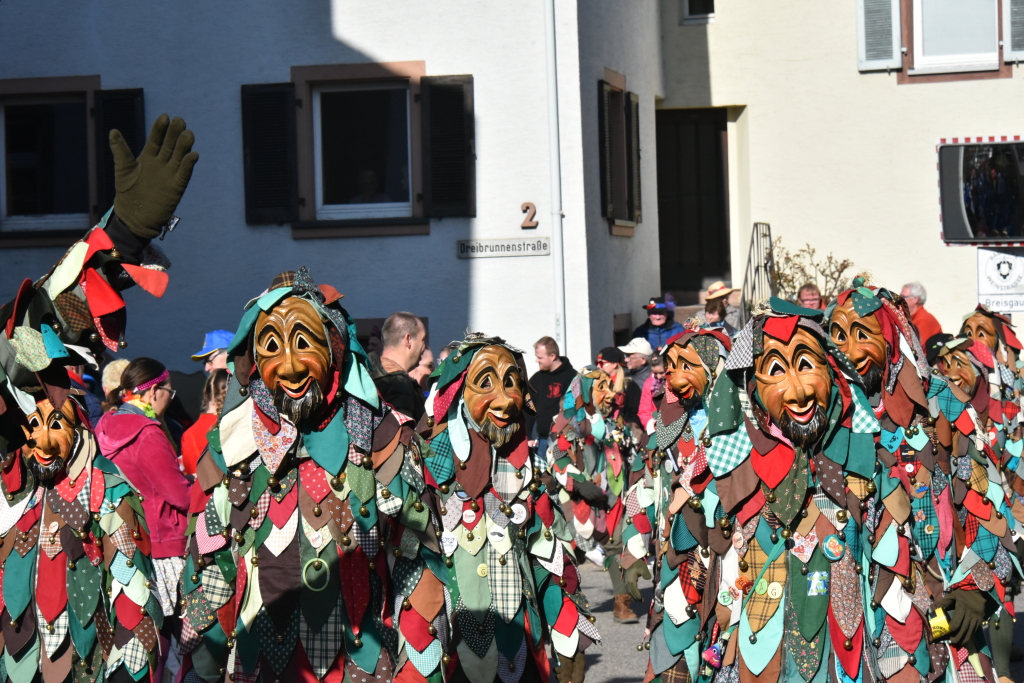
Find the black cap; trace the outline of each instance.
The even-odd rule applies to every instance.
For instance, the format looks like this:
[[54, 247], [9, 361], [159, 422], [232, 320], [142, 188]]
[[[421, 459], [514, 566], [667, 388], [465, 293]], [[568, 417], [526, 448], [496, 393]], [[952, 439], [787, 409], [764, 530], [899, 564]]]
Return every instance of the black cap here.
[[953, 334], [943, 333], [939, 333], [929, 338], [924, 344], [924, 350], [926, 354], [927, 361], [929, 365], [934, 365], [938, 357], [941, 350], [945, 344], [954, 338]]
[[597, 362], [606, 362], [624, 365], [626, 360], [623, 352], [616, 347], [604, 347], [597, 355]]
[[663, 297], [652, 297], [646, 305], [642, 306], [642, 308], [648, 310], [661, 309], [668, 311], [670, 307], [666, 303]]

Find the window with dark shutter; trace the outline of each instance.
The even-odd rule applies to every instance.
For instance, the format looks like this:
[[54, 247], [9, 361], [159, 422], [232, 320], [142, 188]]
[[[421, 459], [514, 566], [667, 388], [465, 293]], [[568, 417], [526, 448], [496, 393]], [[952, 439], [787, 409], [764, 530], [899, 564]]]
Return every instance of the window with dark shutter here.
[[601, 79], [598, 83], [598, 111], [600, 182], [602, 216], [610, 218], [614, 216], [614, 206], [612, 200], [612, 191], [613, 183], [612, 178], [611, 145], [612, 133], [610, 128], [611, 122], [611, 103], [612, 87], [605, 81]]
[[469, 75], [426, 77], [421, 79], [421, 107], [424, 190], [424, 208], [427, 216], [435, 217], [476, 216], [475, 193], [475, 122], [473, 88], [473, 77]]
[[109, 145], [109, 135], [111, 130], [115, 129], [119, 131], [134, 155], [138, 156], [145, 144], [147, 134], [145, 122], [143, 89], [120, 89], [118, 90], [99, 90], [94, 93], [96, 143], [97, 195], [97, 206], [93, 209], [100, 216], [112, 206], [115, 193], [114, 178], [114, 160]]
[[637, 223], [642, 222], [641, 199], [641, 158], [639, 124], [639, 96], [635, 93], [630, 92], [626, 94], [626, 104], [625, 115], [626, 119], [627, 171], [627, 198], [628, 220]]
[[246, 222], [250, 225], [284, 223], [298, 220], [298, 196], [295, 95], [294, 83], [245, 85], [241, 86]]

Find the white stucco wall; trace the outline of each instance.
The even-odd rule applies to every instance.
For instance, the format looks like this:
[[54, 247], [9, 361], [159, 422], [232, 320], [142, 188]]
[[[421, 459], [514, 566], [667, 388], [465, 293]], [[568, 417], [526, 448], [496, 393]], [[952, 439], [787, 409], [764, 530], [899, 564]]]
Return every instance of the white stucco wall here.
[[[537, 338], [555, 332], [551, 257], [455, 259], [456, 239], [551, 235], [543, 0], [507, 4], [472, 0], [393, 0], [385, 4], [350, 0], [273, 0], [245, 6], [196, 0], [160, 4], [107, 0], [86, 3], [62, 0], [51, 3], [0, 3], [0, 78], [101, 74], [103, 88], [144, 87], [147, 126], [162, 112], [183, 116], [194, 133], [201, 158], [178, 212], [182, 224], [161, 244], [174, 263], [169, 290], [161, 302], [135, 290], [129, 292], [128, 356], [150, 355], [186, 373], [199, 368], [187, 357], [201, 346], [203, 332], [220, 327], [235, 329], [243, 303], [266, 287], [275, 273], [307, 264], [316, 280], [331, 283], [346, 295], [342, 302], [354, 317], [382, 317], [402, 308], [430, 318], [431, 345], [436, 351], [469, 328], [503, 336], [529, 351]], [[464, 74], [474, 75], [477, 159], [477, 218], [432, 220], [430, 236], [293, 240], [288, 227], [245, 225], [240, 94], [241, 84], [289, 81], [292, 65], [425, 60], [427, 75]], [[12, 292], [23, 277], [39, 277], [62, 254], [60, 249], [0, 250], [0, 292]], [[575, 53], [563, 67], [563, 148], [580, 145]], [[582, 184], [566, 188], [567, 231], [578, 241], [584, 235]], [[570, 340], [579, 339], [578, 355], [589, 353], [589, 318], [570, 301]], [[559, 38], [575, 52], [575, 5], [559, 0]], [[522, 231], [520, 203], [535, 202], [541, 226], [536, 231]], [[570, 156], [563, 162], [564, 174], [577, 174], [582, 162]], [[574, 270], [588, 265], [579, 252], [568, 261]]]
[[[662, 96], [662, 70], [657, 0], [579, 0], [579, 67], [580, 109], [582, 113], [583, 159], [582, 177], [585, 183], [590, 305], [592, 353], [613, 344], [613, 319], [616, 314], [631, 313], [634, 327], [643, 322], [646, 313], [639, 308], [651, 297], [661, 295], [658, 230], [655, 125], [655, 99]], [[606, 219], [601, 216], [598, 110], [598, 81], [604, 78], [606, 67], [625, 76], [627, 90], [639, 94], [640, 111], [642, 223], [637, 225], [632, 238], [612, 236]]]
[[946, 331], [955, 332], [962, 316], [977, 304], [975, 248], [945, 246], [940, 239], [935, 146], [936, 138], [971, 135], [1011, 135], [1024, 133], [1022, 75], [1016, 66], [1013, 79], [898, 85], [896, 74], [858, 73], [855, 7], [852, 0], [836, 3], [794, 0], [782, 12], [776, 3], [717, 2], [715, 22], [706, 26], [679, 26], [679, 0], [661, 0], [665, 79], [665, 107], [745, 106], [729, 129], [730, 161], [741, 165], [730, 170], [731, 229], [734, 283], [740, 284], [746, 264], [751, 221], [767, 221], [790, 248], [809, 242], [820, 251], [852, 259], [857, 267], [871, 271], [873, 283], [897, 289], [907, 281], [920, 280], [928, 290], [928, 305]]

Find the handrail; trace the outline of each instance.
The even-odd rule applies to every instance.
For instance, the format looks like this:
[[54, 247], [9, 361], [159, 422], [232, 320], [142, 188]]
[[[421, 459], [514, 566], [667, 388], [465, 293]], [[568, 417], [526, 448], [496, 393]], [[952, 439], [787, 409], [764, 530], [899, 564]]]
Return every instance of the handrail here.
[[748, 260], [742, 290], [742, 297], [740, 311], [741, 325], [745, 325], [754, 307], [763, 300], [777, 293], [775, 265], [772, 246], [772, 240], [770, 224], [758, 222], [753, 225], [748, 253]]

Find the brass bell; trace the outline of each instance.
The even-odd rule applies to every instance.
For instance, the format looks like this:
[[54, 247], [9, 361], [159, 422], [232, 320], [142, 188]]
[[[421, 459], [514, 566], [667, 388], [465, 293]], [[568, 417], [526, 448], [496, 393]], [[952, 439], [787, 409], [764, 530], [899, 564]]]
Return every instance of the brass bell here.
[[341, 480], [336, 476], [330, 479], [330, 485], [336, 490], [341, 488]]
[[74, 561], [69, 560], [67, 563], [67, 568], [72, 571], [76, 569], [76, 565]]
[[479, 506], [475, 499], [470, 501], [470, 506], [471, 510], [476, 511], [479, 509]]
[[440, 508], [440, 513], [441, 515], [445, 515], [447, 514], [447, 510], [446, 506], [442, 505]]
[[422, 511], [424, 506], [423, 506], [422, 502], [417, 500], [413, 505], [413, 507], [415, 511], [420, 512]]
[[460, 461], [458, 464], [459, 469], [462, 470], [466, 470], [466, 464], [464, 461]]
[[446, 654], [444, 656], [443, 654], [441, 659], [443, 664], [447, 665], [450, 661], [450, 656]]
[[442, 484], [439, 488], [441, 492], [447, 494], [449, 491], [449, 486], [446, 484]]
[[729, 521], [728, 517], [723, 517], [719, 519], [719, 524], [722, 529], [726, 529], [729, 525]]
[[781, 534], [784, 539], [788, 539], [791, 537], [792, 533], [789, 529], [782, 529]]
[[468, 533], [467, 531], [466, 538], [469, 542], [470, 541], [474, 540], [474, 536], [472, 532], [470, 530]]
[[741, 572], [745, 572], [749, 570], [749, 565], [747, 561], [742, 559], [740, 559], [738, 564]]
[[845, 522], [848, 516], [846, 510], [841, 509], [837, 511], [836, 516], [837, 520], [841, 522]]
[[429, 635], [434, 636], [432, 635], [436, 635], [437, 632], [436, 627], [435, 628], [432, 624], [428, 626], [427, 630]]
[[366, 517], [369, 515], [369, 511], [367, 507], [363, 505], [359, 507], [359, 511], [361, 516]]
[[353, 645], [358, 648], [361, 648], [363, 643], [362, 643], [361, 639], [357, 637], [353, 641]]
[[451, 568], [453, 565], [452, 559], [450, 557], [446, 557], [445, 559], [445, 563], [446, 567]]
[[276, 488], [278, 485], [278, 480], [274, 477], [270, 477], [267, 481], [268, 486]]
[[551, 531], [547, 529], [545, 529], [543, 534], [545, 539], [546, 540], [550, 540], [552, 537]]
[[852, 650], [853, 648], [853, 643], [851, 639], [846, 639], [843, 644], [844, 648], [848, 651]]
[[776, 502], [777, 498], [774, 492], [770, 491], [765, 496], [767, 502], [772, 503]]
[[351, 538], [347, 535], [342, 535], [341, 537], [341, 541], [342, 545], [347, 546], [351, 544]]
[[250, 517], [254, 519], [258, 517], [259, 515], [259, 511], [256, 507], [252, 507], [250, 511]]
[[412, 607], [411, 603], [408, 598], [407, 598], [403, 600], [402, 605], [402, 609], [404, 610], [408, 610]]
[[243, 543], [244, 541], [244, 535], [240, 532], [236, 532], [234, 535], [234, 540], [238, 543]]
[[322, 568], [323, 564], [322, 560], [318, 559], [313, 562], [313, 568], [318, 571]]
[[390, 490], [386, 488], [383, 488], [380, 493], [380, 494], [383, 499], [387, 499], [390, 498], [391, 494]]
[[314, 516], [318, 517], [322, 515], [322, 509], [319, 505], [315, 505], [317, 506], [314, 506], [312, 511], [314, 515]]

